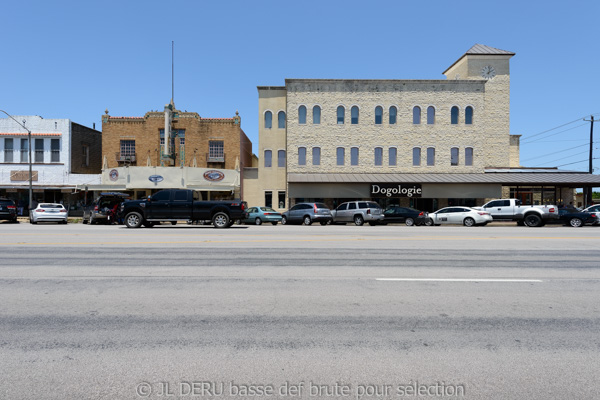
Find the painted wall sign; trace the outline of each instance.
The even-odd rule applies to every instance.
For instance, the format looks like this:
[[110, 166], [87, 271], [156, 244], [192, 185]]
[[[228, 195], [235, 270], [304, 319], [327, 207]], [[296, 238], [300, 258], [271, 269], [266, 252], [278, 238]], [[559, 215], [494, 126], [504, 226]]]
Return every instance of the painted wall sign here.
[[152, 175], [151, 177], [150, 175], [148, 179], [152, 182], [157, 183], [162, 181], [165, 179], [162, 176], [158, 175]]
[[112, 169], [109, 173], [109, 178], [111, 181], [115, 181], [118, 180], [119, 174], [117, 170], [116, 169]]
[[204, 173], [203, 176], [205, 180], [211, 181], [215, 182], [223, 180], [225, 176], [221, 171], [215, 170], [209, 170]]
[[422, 197], [422, 189], [421, 184], [413, 184], [397, 183], [393, 184], [387, 183], [373, 183], [370, 185], [371, 189], [371, 197]]

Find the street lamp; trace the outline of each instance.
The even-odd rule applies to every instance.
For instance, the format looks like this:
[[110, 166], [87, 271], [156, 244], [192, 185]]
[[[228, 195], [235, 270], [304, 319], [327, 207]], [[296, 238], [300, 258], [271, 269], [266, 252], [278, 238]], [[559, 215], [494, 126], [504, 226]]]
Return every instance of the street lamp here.
[[31, 140], [31, 131], [24, 125], [25, 121], [24, 119], [22, 124], [12, 116], [5, 111], [4, 110], [0, 110], [2, 112], [6, 115], [13, 120], [28, 132], [28, 153], [29, 175], [29, 209], [31, 211], [33, 202], [32, 177], [32, 164], [31, 145], [32, 147]]

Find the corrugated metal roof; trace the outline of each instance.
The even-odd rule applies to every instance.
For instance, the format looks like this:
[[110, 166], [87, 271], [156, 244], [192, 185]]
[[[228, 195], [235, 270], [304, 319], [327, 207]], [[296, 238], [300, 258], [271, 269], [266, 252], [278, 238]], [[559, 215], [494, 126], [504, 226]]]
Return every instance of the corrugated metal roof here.
[[353, 174], [348, 173], [332, 174], [302, 174], [292, 173], [288, 174], [288, 183], [369, 183], [373, 182], [430, 183], [484, 183], [510, 185], [559, 185], [575, 187], [586, 186], [600, 187], [600, 175], [584, 173], [562, 172], [521, 172], [517, 173], [499, 172], [492, 173], [454, 174], [431, 173], [381, 174], [375, 173]]
[[513, 52], [508, 51], [499, 49], [492, 47], [480, 44], [476, 44], [468, 50], [465, 54], [472, 54], [499, 55], [515, 55], [515, 53]]

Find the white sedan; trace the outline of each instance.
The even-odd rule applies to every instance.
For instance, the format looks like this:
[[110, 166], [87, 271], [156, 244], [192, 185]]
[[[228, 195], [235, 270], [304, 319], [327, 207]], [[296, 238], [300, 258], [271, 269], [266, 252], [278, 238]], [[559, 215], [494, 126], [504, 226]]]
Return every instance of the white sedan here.
[[39, 203], [35, 209], [30, 211], [30, 224], [36, 224], [39, 222], [56, 222], [64, 224], [68, 224], [67, 223], [68, 212], [62, 204], [54, 203]]
[[457, 224], [461, 224], [465, 226], [485, 225], [493, 220], [492, 216], [487, 212], [460, 206], [462, 207], [449, 207], [443, 208], [433, 213], [429, 213], [429, 221], [426, 222], [426, 225]]

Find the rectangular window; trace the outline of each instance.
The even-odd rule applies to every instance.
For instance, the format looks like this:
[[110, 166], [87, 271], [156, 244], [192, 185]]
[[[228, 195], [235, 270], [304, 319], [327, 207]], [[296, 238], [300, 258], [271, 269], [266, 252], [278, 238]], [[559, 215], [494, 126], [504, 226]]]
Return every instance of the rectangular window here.
[[302, 147], [301, 146], [298, 150], [298, 165], [306, 165], [306, 148]]
[[286, 165], [286, 154], [285, 150], [279, 150], [278, 153], [278, 167], [285, 167]]
[[451, 166], [458, 166], [459, 162], [459, 149], [457, 148], [451, 148]]
[[336, 151], [337, 157], [337, 165], [342, 166], [344, 165], [345, 161], [345, 149], [342, 147], [338, 147]]
[[265, 150], [264, 153], [264, 167], [266, 167], [268, 168], [272, 166], [272, 151], [270, 150]]
[[312, 164], [315, 165], [320, 165], [320, 148], [318, 147], [314, 147], [312, 150]]
[[379, 147], [376, 147], [374, 153], [374, 162], [375, 166], [381, 166], [383, 161], [383, 149]]
[[421, 149], [416, 147], [414, 148], [413, 149], [413, 166], [420, 166], [421, 162]]
[[265, 194], [265, 207], [272, 207], [272, 192], [270, 191], [266, 191]]
[[82, 145], [82, 166], [87, 167], [89, 166], [89, 146], [87, 145]]
[[389, 165], [392, 166], [396, 166], [397, 164], [397, 149], [392, 147], [393, 148], [389, 148]]
[[357, 147], [353, 147], [352, 149], [351, 147], [351, 165], [356, 166], [358, 165], [359, 161], [359, 150]]
[[465, 165], [468, 166], [472, 166], [473, 164], [473, 148], [466, 148], [465, 151]]
[[5, 162], [9, 163], [14, 161], [13, 157], [14, 145], [13, 138], [5, 138], [4, 141], [4, 162]]
[[28, 162], [28, 139], [21, 139], [20, 156], [20, 161], [23, 162]]
[[43, 163], [44, 161], [44, 139], [35, 139], [35, 154], [34, 159], [36, 163]]
[[[51, 162], [60, 162], [60, 139], [51, 139]], [[135, 141], [133, 141], [134, 145], [134, 154], [135, 152]]]
[[427, 165], [430, 166], [434, 166], [435, 164], [435, 148], [430, 147], [430, 148], [427, 149]]
[[220, 140], [210, 140], [209, 143], [209, 149], [208, 162], [224, 162], [224, 141]]
[[285, 204], [286, 192], [284, 191], [279, 191], [278, 194], [278, 208], [282, 209], [285, 208]]

